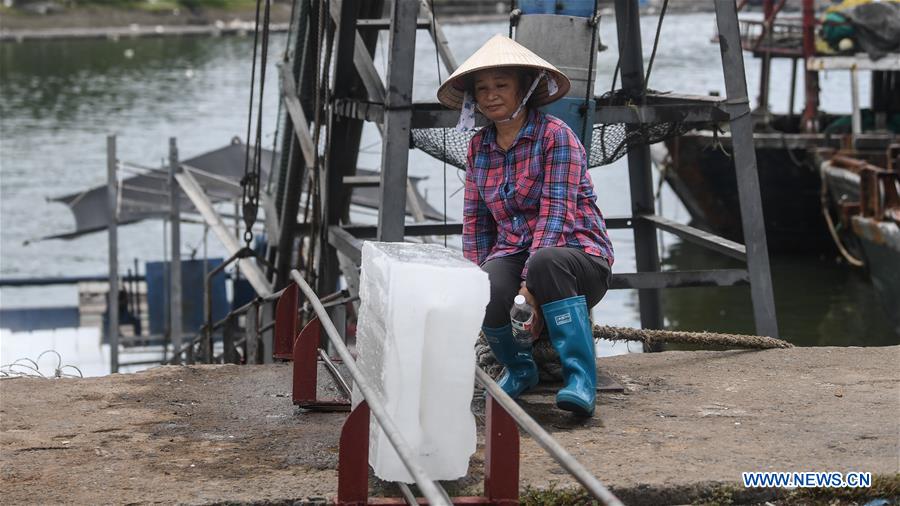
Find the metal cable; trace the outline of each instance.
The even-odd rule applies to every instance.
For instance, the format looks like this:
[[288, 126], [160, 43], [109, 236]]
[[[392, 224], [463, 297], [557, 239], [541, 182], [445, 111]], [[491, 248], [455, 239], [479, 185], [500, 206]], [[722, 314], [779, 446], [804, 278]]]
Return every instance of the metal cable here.
[[[254, 96], [256, 77], [256, 66], [258, 43], [259, 33], [260, 11], [261, 0], [257, 0], [256, 5], [255, 24], [251, 71], [251, 83], [246, 134], [246, 146], [249, 147], [252, 127]], [[244, 169], [245, 177], [249, 170], [250, 162], [250, 155], [249, 150], [245, 150], [245, 160]], [[246, 194], [246, 188], [244, 193]]]
[[291, 277], [297, 284], [318, 317], [323, 329], [366, 400], [371, 411], [400, 458], [403, 464], [413, 477], [429, 504], [450, 506], [452, 503], [447, 494], [437, 482], [429, 478], [397, 426], [387, 412], [383, 405], [380, 397], [357, 366], [349, 350], [341, 339], [338, 332], [317, 295], [296, 269], [290, 272]]
[[664, 20], [668, 4], [668, 0], [664, 0], [661, 9], [656, 30], [653, 47], [644, 80], [644, 87], [643, 94], [645, 98], [646, 96], [648, 84], [651, 72], [656, 55], [661, 32], [661, 28]]
[[340, 373], [335, 364], [323, 349], [318, 348], [318, 353], [323, 362], [334, 380], [344, 393], [348, 399], [352, 396], [352, 391], [349, 385]]

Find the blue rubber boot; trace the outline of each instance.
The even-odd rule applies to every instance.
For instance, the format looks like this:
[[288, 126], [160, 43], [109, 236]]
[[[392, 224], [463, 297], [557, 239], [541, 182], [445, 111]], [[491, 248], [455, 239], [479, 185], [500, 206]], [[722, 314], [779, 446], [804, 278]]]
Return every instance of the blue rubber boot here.
[[497, 383], [510, 397], [515, 398], [538, 383], [539, 379], [538, 371], [531, 352], [531, 346], [523, 347], [516, 343], [512, 335], [511, 326], [508, 324], [499, 328], [482, 327], [486, 339], [496, 359], [506, 367]]
[[557, 394], [556, 403], [559, 408], [584, 416], [592, 416], [594, 412], [596, 392], [596, 367], [594, 342], [585, 296], [575, 296], [541, 305], [551, 341], [558, 353], [560, 358], [565, 385]]

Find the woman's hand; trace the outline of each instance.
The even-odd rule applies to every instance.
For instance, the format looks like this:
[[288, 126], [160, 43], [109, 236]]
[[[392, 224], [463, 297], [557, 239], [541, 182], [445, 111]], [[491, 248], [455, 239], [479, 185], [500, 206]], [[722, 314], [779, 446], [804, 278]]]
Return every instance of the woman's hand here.
[[534, 318], [531, 329], [533, 340], [537, 340], [539, 338], [543, 328], [543, 322], [541, 310], [537, 305], [534, 297], [526, 287], [526, 282], [522, 280], [520, 287], [519, 294], [524, 296], [527, 304], [531, 306], [534, 312]]

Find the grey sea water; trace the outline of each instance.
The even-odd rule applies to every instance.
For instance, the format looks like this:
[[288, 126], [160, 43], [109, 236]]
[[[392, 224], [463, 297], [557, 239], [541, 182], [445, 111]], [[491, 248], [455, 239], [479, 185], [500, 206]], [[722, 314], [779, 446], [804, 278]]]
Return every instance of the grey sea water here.
[[[71, 229], [74, 220], [66, 207], [45, 200], [105, 182], [105, 137], [117, 133], [121, 159], [147, 166], [158, 166], [166, 155], [168, 137], [177, 137], [182, 157], [189, 157], [227, 144], [233, 136], [246, 137], [252, 38], [216, 38], [212, 37], [7, 43], [0, 45], [0, 274], [3, 278], [101, 274], [106, 271], [107, 241], [103, 232], [68, 241], [34, 239]], [[828, 257], [773, 258], [774, 285], [782, 335], [798, 345], [874, 345], [896, 343], [864, 273], [852, 271]], [[718, 46], [710, 42], [715, 26], [713, 14], [668, 14], [650, 83], [651, 89], [696, 94], [724, 91]], [[748, 288], [670, 290], [663, 294], [667, 325], [677, 329], [752, 332], [752, 315]], [[420, 185], [434, 208], [445, 209], [451, 220], [461, 219], [462, 174], [418, 151], [412, 151], [409, 174], [428, 178]], [[163, 227], [160, 222], [145, 222], [120, 228], [120, 263], [164, 258]], [[625, 161], [590, 171], [605, 215], [627, 215], [630, 208]], [[78, 295], [72, 286], [34, 289], [3, 289], [0, 294], [1, 307], [75, 305]], [[420, 30], [416, 53], [415, 100], [432, 100], [440, 77], [430, 37]], [[493, 34], [507, 32], [505, 23], [445, 26], [453, 52], [461, 62]], [[599, 321], [608, 324], [638, 326], [637, 295], [632, 291], [611, 291], [594, 312]], [[285, 48], [285, 35], [273, 38], [264, 105], [264, 143], [271, 148], [276, 135], [278, 109], [275, 65]], [[663, 236], [662, 257], [667, 268], [696, 268], [728, 264], [668, 236]], [[598, 94], [609, 89], [617, 57], [614, 19], [608, 16], [601, 21], [601, 41], [610, 48], [598, 56]], [[831, 112], [848, 112], [850, 107], [848, 76], [836, 72], [823, 75], [822, 105]], [[771, 105], [776, 112], [787, 110], [790, 62], [777, 60], [773, 66]], [[613, 231], [617, 273], [634, 271], [633, 243], [629, 231]], [[378, 170], [380, 162], [378, 132], [367, 124], [359, 166]], [[182, 254], [203, 255], [203, 229], [198, 225], [184, 225]], [[659, 205], [663, 215], [685, 223], [689, 215], [664, 185]], [[643, 51], [649, 57], [657, 18], [646, 15], [642, 21]], [[750, 97], [755, 101], [759, 63], [746, 55]], [[385, 75], [383, 44], [374, 59], [377, 69]], [[212, 236], [208, 243], [211, 257], [224, 254]], [[868, 80], [863, 78], [861, 96], [868, 96]]]

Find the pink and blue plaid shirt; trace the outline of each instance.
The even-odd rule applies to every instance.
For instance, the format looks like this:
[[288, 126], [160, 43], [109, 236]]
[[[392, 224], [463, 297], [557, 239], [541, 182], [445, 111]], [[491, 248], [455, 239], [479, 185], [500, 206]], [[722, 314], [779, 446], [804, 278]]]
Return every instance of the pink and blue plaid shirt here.
[[[465, 257], [479, 265], [491, 259], [546, 247], [577, 247], [591, 255], [603, 257], [612, 266], [613, 250], [588, 172], [584, 147], [574, 133], [562, 120], [532, 109], [516, 139], [508, 150], [501, 149], [496, 142], [496, 128], [492, 125], [484, 128], [473, 137], [469, 145], [463, 215], [463, 250]], [[527, 262], [521, 277], [525, 279], [528, 267]]]

